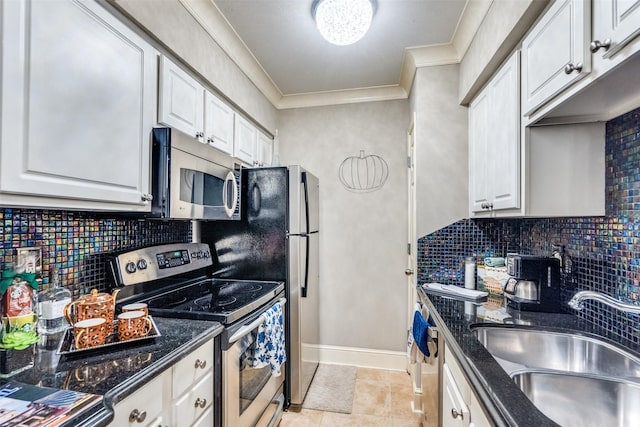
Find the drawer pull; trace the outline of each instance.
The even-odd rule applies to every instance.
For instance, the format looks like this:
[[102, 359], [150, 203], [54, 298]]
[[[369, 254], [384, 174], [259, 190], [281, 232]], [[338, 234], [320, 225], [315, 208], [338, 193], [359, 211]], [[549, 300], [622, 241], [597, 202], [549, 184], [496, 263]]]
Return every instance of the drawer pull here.
[[205, 407], [207, 403], [207, 401], [206, 399], [202, 399], [198, 398], [197, 399], [195, 402], [194, 407], [206, 408]]
[[195, 369], [200, 368], [204, 369], [206, 366], [206, 360], [201, 361], [200, 359], [197, 359], [195, 363]]
[[452, 408], [451, 413], [452, 417], [455, 419], [459, 417], [461, 418], [459, 419], [464, 419], [464, 416], [462, 411], [458, 412], [456, 408]]
[[141, 412], [137, 409], [135, 409], [130, 413], [129, 418], [129, 422], [136, 422], [141, 423], [145, 421], [147, 414], [145, 410]]

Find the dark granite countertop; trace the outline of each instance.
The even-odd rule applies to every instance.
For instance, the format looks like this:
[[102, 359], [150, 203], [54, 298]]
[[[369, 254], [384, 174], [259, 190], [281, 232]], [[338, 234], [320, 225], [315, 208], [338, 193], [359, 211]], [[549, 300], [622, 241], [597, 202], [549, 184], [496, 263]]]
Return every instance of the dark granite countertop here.
[[62, 334], [42, 336], [40, 342], [30, 354], [33, 358], [34, 366], [8, 378], [0, 379], [0, 384], [12, 380], [33, 385], [63, 389], [102, 395], [104, 399], [63, 425], [72, 426], [100, 426], [108, 424], [113, 415], [112, 411], [113, 405], [122, 400], [163, 371], [190, 353], [205, 342], [219, 335], [224, 327], [217, 322], [153, 317], [161, 336], [138, 342], [105, 348], [84, 354], [58, 356], [56, 353]]
[[502, 297], [491, 295], [485, 302], [470, 302], [429, 293], [419, 286], [417, 291], [426, 302], [435, 321], [449, 348], [456, 357], [463, 371], [490, 420], [497, 426], [553, 426], [557, 425], [538, 410], [478, 340], [470, 327], [477, 324], [506, 325], [552, 331], [573, 331], [587, 335], [597, 335], [598, 338], [626, 348], [638, 355], [639, 349], [631, 344], [607, 336], [607, 332], [595, 326], [587, 324], [576, 316], [570, 314], [522, 312], [506, 307]]

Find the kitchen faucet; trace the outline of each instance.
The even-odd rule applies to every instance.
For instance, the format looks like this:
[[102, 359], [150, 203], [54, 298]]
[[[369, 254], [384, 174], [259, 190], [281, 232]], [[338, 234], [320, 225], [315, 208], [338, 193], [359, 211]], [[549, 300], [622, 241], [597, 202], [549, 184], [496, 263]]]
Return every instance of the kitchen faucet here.
[[630, 304], [621, 302], [621, 301], [601, 293], [593, 291], [578, 291], [571, 299], [568, 303], [568, 306], [576, 310], [582, 310], [584, 307], [584, 301], [589, 300], [594, 300], [624, 312], [640, 314], [640, 305]]

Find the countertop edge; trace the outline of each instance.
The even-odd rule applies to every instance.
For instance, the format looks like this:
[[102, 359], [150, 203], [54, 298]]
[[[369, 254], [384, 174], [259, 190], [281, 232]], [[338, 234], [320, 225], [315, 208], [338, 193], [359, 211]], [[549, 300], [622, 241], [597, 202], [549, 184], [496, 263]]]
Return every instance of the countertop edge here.
[[[503, 411], [501, 411], [495, 403], [491, 395], [487, 393], [484, 386], [471, 366], [468, 362], [464, 353], [451, 333], [431, 301], [426, 292], [422, 292], [429, 307], [430, 314], [434, 317], [439, 333], [443, 334], [447, 345], [456, 358], [464, 375], [470, 383], [472, 391], [476, 396], [485, 413], [490, 417], [492, 422], [498, 427], [508, 427], [514, 424], [508, 421]], [[488, 401], [493, 405], [486, 405]]]

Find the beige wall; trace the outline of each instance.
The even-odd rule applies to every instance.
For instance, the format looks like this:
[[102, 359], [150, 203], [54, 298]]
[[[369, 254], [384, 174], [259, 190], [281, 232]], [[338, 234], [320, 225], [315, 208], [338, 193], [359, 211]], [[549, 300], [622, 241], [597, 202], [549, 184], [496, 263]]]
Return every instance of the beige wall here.
[[415, 136], [416, 142], [416, 236], [421, 237], [468, 216], [468, 147], [467, 108], [459, 105], [457, 99], [459, 75], [459, 65], [440, 66], [419, 68], [416, 74], [412, 92], [410, 97], [411, 111], [416, 113]]
[[[404, 273], [406, 261], [407, 209], [406, 184], [406, 137], [409, 121], [409, 106], [406, 100], [286, 110], [281, 111], [279, 118], [280, 151], [282, 164], [300, 164], [320, 178], [320, 270], [321, 300], [320, 309], [321, 345], [327, 345], [396, 351], [404, 351], [406, 344], [406, 280]], [[339, 167], [345, 158], [358, 155], [360, 150], [381, 156], [389, 165], [389, 179], [379, 191], [367, 193], [352, 193], [343, 187], [338, 178]]]
[[187, 63], [219, 92], [233, 102], [238, 109], [270, 132], [275, 134], [277, 111], [234, 62], [226, 54], [212, 38], [177, 0], [148, 1], [130, 0], [110, 0], [118, 8], [137, 22], [144, 28], [151, 33], [174, 54]]
[[477, 92], [488, 80], [515, 47], [547, 5], [549, 0], [493, 0], [489, 10], [475, 36], [461, 63], [458, 98], [462, 104], [467, 105], [473, 98]]

